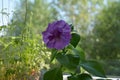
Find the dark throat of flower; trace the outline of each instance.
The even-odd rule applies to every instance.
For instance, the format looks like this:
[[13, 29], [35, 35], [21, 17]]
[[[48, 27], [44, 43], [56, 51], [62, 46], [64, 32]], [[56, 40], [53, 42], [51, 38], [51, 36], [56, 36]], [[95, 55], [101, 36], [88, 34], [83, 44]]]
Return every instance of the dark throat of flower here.
[[52, 39], [59, 40], [61, 37], [61, 32], [57, 30], [56, 30], [51, 34], [53, 35], [49, 36], [49, 40], [54, 40]]

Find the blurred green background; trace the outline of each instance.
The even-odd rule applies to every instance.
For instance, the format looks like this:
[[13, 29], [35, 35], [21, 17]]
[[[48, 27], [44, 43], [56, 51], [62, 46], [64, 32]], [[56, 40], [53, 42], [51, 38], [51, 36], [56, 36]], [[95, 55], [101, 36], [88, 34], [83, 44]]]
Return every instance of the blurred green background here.
[[81, 35], [81, 41], [79, 45], [85, 52], [87, 56], [87, 59], [93, 59], [98, 61], [102, 63], [104, 68], [107, 75], [114, 76], [120, 76], [120, 22], [120, 0], [0, 0], [1, 7], [0, 8], [0, 62], [0, 80], [12, 80], [16, 79], [23, 80], [33, 80], [38, 79], [40, 70], [43, 68], [49, 69], [51, 67], [55, 65], [53, 64], [49, 65], [50, 53], [51, 55], [50, 50], [46, 48], [42, 40], [42, 37], [41, 32], [44, 31], [48, 24], [49, 23], [55, 20], [59, 20], [61, 19], [66, 21], [70, 24], [72, 24], [75, 26], [75, 30]]

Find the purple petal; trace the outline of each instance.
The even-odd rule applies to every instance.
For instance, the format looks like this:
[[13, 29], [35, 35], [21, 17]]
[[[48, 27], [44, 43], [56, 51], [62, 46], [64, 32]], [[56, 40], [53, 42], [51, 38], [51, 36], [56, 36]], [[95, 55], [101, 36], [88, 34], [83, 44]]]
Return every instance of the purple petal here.
[[45, 30], [42, 34], [43, 36], [43, 40], [48, 48], [54, 48], [59, 50], [62, 49], [70, 43], [71, 35], [71, 29], [69, 25], [64, 21], [62, 20], [58, 20], [60, 21], [54, 21], [53, 23], [49, 23], [47, 28], [46, 31]]

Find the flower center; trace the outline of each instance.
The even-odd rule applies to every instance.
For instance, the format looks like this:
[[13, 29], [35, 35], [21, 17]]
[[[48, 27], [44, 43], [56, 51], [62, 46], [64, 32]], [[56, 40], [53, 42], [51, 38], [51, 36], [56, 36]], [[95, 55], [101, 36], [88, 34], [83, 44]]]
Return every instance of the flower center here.
[[49, 35], [49, 40], [51, 40], [56, 39], [54, 40], [59, 39], [60, 39], [61, 33], [59, 30], [54, 30], [54, 31], [50, 37]]
[[60, 38], [61, 32], [59, 30], [55, 30], [53, 34], [54, 34], [54, 38]]

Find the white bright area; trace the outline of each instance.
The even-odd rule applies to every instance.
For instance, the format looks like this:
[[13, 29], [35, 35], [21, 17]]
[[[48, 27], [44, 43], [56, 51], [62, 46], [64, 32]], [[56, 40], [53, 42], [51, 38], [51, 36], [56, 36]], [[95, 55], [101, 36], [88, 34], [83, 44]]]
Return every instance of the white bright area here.
[[[8, 25], [8, 23], [9, 23], [11, 19], [13, 14], [14, 14], [14, 7], [16, 6], [15, 3], [16, 0], [0, 0], [0, 26], [1, 26], [5, 27], [2, 25]], [[4, 35], [4, 31], [3, 28], [0, 32], [0, 36]]]
[[15, 1], [16, 0], [0, 0], [0, 26], [5, 25], [7, 25], [12, 17], [13, 13], [14, 13]]

